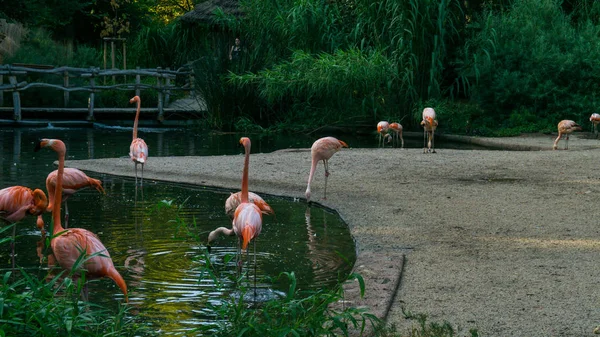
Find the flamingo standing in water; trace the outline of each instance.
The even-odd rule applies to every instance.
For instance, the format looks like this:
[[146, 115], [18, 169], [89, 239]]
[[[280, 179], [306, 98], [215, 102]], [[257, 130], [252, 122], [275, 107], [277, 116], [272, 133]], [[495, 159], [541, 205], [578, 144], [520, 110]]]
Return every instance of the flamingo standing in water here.
[[[101, 193], [105, 194], [101, 181], [90, 177], [80, 170], [75, 168], [65, 168], [63, 174], [63, 197], [62, 199], [65, 205], [65, 224], [64, 228], [68, 228], [69, 213], [67, 199], [80, 190], [89, 187], [93, 187]], [[46, 181], [46, 185], [49, 201], [46, 212], [52, 212], [54, 205], [54, 199], [58, 170], [54, 170], [48, 175]], [[42, 218], [40, 214], [38, 218]]]
[[393, 122], [395, 123], [389, 123], [389, 129], [392, 133], [392, 146], [397, 148], [398, 138], [401, 142], [401, 148], [405, 147], [404, 146], [403, 135], [402, 137], [403, 128], [401, 124]]
[[582, 130], [582, 127], [575, 122], [571, 120], [563, 120], [559, 122], [558, 127], [558, 136], [555, 140], [554, 143], [553, 148], [555, 151], [558, 147], [558, 143], [564, 133], [566, 136], [565, 145], [565, 149], [568, 149], [568, 145], [569, 135], [573, 132], [578, 130]]
[[349, 147], [346, 143], [333, 137], [324, 137], [314, 142], [311, 148], [311, 152], [312, 162], [308, 180], [307, 188], [305, 194], [307, 201], [310, 202], [311, 194], [311, 185], [318, 162], [322, 160], [324, 164], [325, 172], [325, 184], [323, 200], [326, 200], [326, 194], [327, 180], [329, 175], [328, 160], [343, 147]]
[[[242, 192], [232, 193], [227, 199], [225, 203], [225, 211], [228, 216], [233, 219], [234, 214], [235, 210], [241, 203], [241, 198]], [[252, 192], [248, 192], [248, 202], [253, 203], [260, 209], [263, 214], [270, 215], [274, 214], [274, 212], [270, 205], [263, 200], [260, 196]]]
[[380, 143], [381, 143], [381, 146], [384, 147], [384, 143], [386, 135], [387, 135], [390, 124], [386, 121], [380, 121], [377, 125], [377, 130], [379, 137], [378, 144], [378, 148]]
[[[53, 207], [52, 214], [54, 223], [51, 243], [51, 247], [56, 260], [63, 269], [74, 273], [73, 267], [77, 268], [76, 264], [82, 254], [86, 255], [82, 266], [88, 279], [93, 279], [105, 277], [111, 278], [122, 291], [125, 297], [125, 301], [128, 302], [127, 285], [115, 267], [109, 253], [98, 237], [93, 233], [87, 230], [79, 228], [64, 229], [61, 224], [61, 209], [64, 166], [66, 147], [62, 141], [57, 139], [41, 139], [36, 145], [35, 150], [36, 152], [43, 148], [49, 148], [58, 153], [59, 165], [57, 174], [54, 201], [57, 207]], [[87, 283], [84, 291], [84, 295], [87, 299]]]
[[590, 122], [592, 122], [593, 126], [593, 131], [597, 139], [598, 136], [598, 133], [597, 126], [600, 122], [600, 114], [597, 113], [593, 113], [590, 117]]
[[41, 189], [30, 190], [30, 188], [22, 186], [12, 186], [0, 190], [0, 219], [9, 224], [13, 225], [11, 248], [12, 265], [14, 270], [15, 265], [14, 254], [14, 242], [16, 235], [16, 225], [15, 223], [20, 221], [27, 215], [38, 216], [44, 212], [48, 205], [47, 197]]
[[423, 110], [422, 116], [422, 120], [420, 125], [424, 127], [424, 147], [423, 154], [428, 152], [432, 153], [436, 153], [434, 146], [434, 133], [438, 125], [438, 121], [436, 119], [436, 114], [433, 108], [428, 107]]
[[139, 96], [135, 96], [130, 99], [130, 103], [137, 103], [137, 107], [133, 130], [133, 139], [130, 146], [130, 150], [129, 155], [131, 159], [135, 164], [135, 169], [136, 185], [137, 187], [137, 167], [140, 163], [142, 168], [141, 177], [141, 185], [143, 188], [143, 175], [144, 165], [148, 157], [148, 147], [143, 139], [137, 137], [137, 130], [139, 117], [141, 106], [141, 101]]

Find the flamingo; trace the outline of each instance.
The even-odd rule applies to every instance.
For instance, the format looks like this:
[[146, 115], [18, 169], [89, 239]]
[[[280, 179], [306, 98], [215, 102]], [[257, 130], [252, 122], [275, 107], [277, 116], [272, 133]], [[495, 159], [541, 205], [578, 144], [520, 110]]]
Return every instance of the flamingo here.
[[311, 148], [312, 166], [309, 175], [307, 187], [305, 194], [307, 201], [310, 202], [311, 192], [311, 185], [318, 162], [322, 160], [324, 164], [325, 172], [325, 184], [323, 200], [326, 200], [326, 195], [327, 179], [329, 175], [328, 164], [328, 160], [343, 147], [349, 147], [346, 143], [333, 137], [323, 137], [314, 142]]
[[148, 156], [148, 147], [143, 139], [137, 137], [137, 130], [139, 117], [141, 106], [141, 102], [140, 97], [137, 95], [130, 99], [130, 103], [137, 103], [137, 107], [133, 130], [133, 139], [130, 146], [130, 150], [129, 155], [131, 159], [135, 164], [135, 169], [136, 187], [137, 185], [137, 167], [140, 163], [142, 168], [141, 177], [141, 185], [143, 188], [143, 173], [144, 165], [147, 160]]
[[16, 235], [16, 227], [15, 223], [20, 221], [28, 215], [38, 216], [44, 212], [48, 204], [47, 198], [43, 191], [40, 189], [31, 190], [30, 188], [22, 186], [12, 186], [0, 190], [0, 219], [9, 224], [13, 224], [11, 247], [11, 255], [13, 270], [15, 266], [14, 253], [14, 242]]
[[[69, 213], [67, 202], [68, 198], [80, 190], [89, 187], [93, 187], [101, 193], [105, 194], [101, 181], [90, 177], [80, 170], [75, 168], [65, 168], [63, 175], [63, 201], [65, 205], [65, 224], [64, 228], [68, 228]], [[58, 170], [54, 170], [48, 175], [46, 181], [46, 188], [48, 192], [49, 203], [46, 212], [52, 212], [54, 205], [54, 197], [56, 186], [56, 182]], [[42, 217], [39, 214], [38, 220]]]
[[377, 130], [379, 137], [378, 143], [378, 147], [379, 147], [379, 143], [381, 143], [381, 146], [384, 147], [384, 141], [385, 135], [383, 134], [387, 134], [390, 125], [389, 124], [387, 121], [380, 121], [377, 125]]
[[568, 149], [568, 145], [569, 135], [573, 132], [578, 130], [582, 130], [582, 127], [575, 122], [571, 120], [563, 120], [558, 123], [558, 136], [555, 140], [554, 143], [553, 148], [555, 151], [558, 147], [558, 143], [564, 133], [566, 135], [565, 148], [566, 149]]
[[397, 148], [398, 137], [401, 141], [401, 148], [405, 147], [404, 146], [403, 135], [402, 137], [403, 128], [401, 124], [395, 122], [389, 124], [389, 129], [393, 132], [392, 139], [392, 145]]
[[592, 122], [593, 126], [593, 131], [596, 136], [596, 138], [598, 137], [598, 133], [597, 126], [600, 122], [600, 114], [594, 113], [590, 116], [590, 122]]
[[[64, 229], [61, 224], [61, 207], [53, 207], [52, 214], [54, 223], [51, 242], [51, 247], [56, 260], [63, 269], [68, 271], [72, 271], [80, 257], [84, 252], [88, 257], [84, 263], [84, 268], [88, 279], [93, 279], [107, 277], [113, 280], [122, 291], [125, 297], [125, 301], [128, 302], [127, 286], [124, 280], [115, 267], [108, 251], [97, 236], [93, 233], [85, 229], [79, 228]], [[57, 139], [41, 139], [36, 145], [35, 150], [36, 152], [43, 148], [49, 148], [58, 153], [59, 164], [56, 181], [56, 186], [54, 198], [55, 205], [60, 205], [62, 201], [64, 164], [65, 159], [66, 147], [62, 141]], [[87, 296], [87, 283], [84, 292], [86, 298]]]
[[[263, 214], [270, 215], [274, 214], [274, 212], [270, 205], [263, 200], [260, 196], [252, 192], [248, 192], [248, 201], [257, 205]], [[231, 218], [233, 218], [235, 210], [241, 202], [241, 192], [237, 192], [231, 194], [228, 198], [225, 203], [225, 211], [227, 215]]]
[[424, 127], [424, 148], [423, 153], [431, 152], [432, 153], [436, 153], [434, 146], [434, 132], [438, 125], [438, 121], [436, 119], [436, 114], [433, 108], [428, 107], [423, 110], [422, 116], [422, 120], [420, 125]]

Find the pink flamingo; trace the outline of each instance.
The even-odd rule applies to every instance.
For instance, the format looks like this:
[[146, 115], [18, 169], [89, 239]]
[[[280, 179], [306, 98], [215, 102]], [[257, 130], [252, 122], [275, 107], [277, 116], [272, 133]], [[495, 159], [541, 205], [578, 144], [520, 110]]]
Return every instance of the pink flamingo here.
[[133, 139], [130, 146], [130, 150], [129, 155], [131, 159], [135, 164], [135, 169], [136, 185], [137, 187], [137, 167], [140, 163], [142, 168], [141, 177], [141, 185], [143, 188], [143, 175], [144, 165], [147, 160], [148, 156], [148, 147], [143, 139], [137, 137], [137, 133], [138, 123], [141, 106], [141, 101], [139, 96], [134, 96], [130, 101], [130, 103], [137, 103], [137, 107], [133, 130]]
[[596, 138], [598, 137], [598, 133], [597, 126], [600, 122], [600, 114], [596, 113], [593, 113], [590, 117], [590, 122], [592, 122], [593, 126], [593, 131], [596, 136]]
[[[86, 258], [83, 263], [83, 268], [88, 279], [93, 279], [107, 277], [113, 280], [122, 291], [125, 297], [125, 301], [128, 302], [127, 286], [124, 280], [115, 267], [108, 251], [97, 236], [93, 233], [87, 230], [79, 228], [64, 229], [61, 224], [61, 207], [53, 207], [52, 214], [54, 222], [51, 247], [56, 260], [63, 269], [74, 273], [73, 267], [77, 268], [77, 262], [80, 258], [81, 254], [85, 254]], [[35, 151], [37, 152], [42, 148], [49, 148], [58, 153], [59, 164], [56, 181], [54, 200], [55, 205], [60, 205], [62, 201], [63, 178], [66, 147], [62, 141], [57, 139], [41, 139], [36, 145]], [[84, 291], [84, 295], [87, 299], [87, 283]]]
[[[65, 224], [64, 228], [68, 228], [69, 213], [67, 199], [78, 191], [88, 187], [93, 187], [101, 193], [105, 194], [101, 181], [90, 177], [80, 170], [75, 168], [65, 168], [63, 174], [63, 201], [65, 205]], [[54, 205], [54, 199], [58, 170], [54, 170], [48, 175], [46, 181], [46, 187], [48, 192], [49, 202], [46, 212], [52, 212]]]
[[578, 130], [582, 130], [582, 127], [573, 121], [571, 120], [563, 120], [558, 123], [558, 136], [555, 140], [554, 143], [553, 148], [555, 151], [558, 147], [558, 143], [564, 133], [566, 135], [565, 148], [566, 149], [568, 149], [568, 145], [569, 135], [573, 132]]
[[389, 130], [393, 132], [392, 139], [392, 145], [393, 147], [397, 147], [398, 139], [402, 140], [401, 141], [401, 148], [405, 147], [404, 146], [403, 135], [402, 137], [403, 128], [401, 124], [393, 122], [395, 123], [389, 123]]
[[433, 108], [428, 107], [423, 110], [422, 116], [422, 120], [420, 125], [424, 127], [424, 148], [423, 153], [431, 152], [432, 153], [436, 153], [434, 146], [434, 133], [438, 125], [438, 121], [436, 119], [436, 114]]
[[378, 143], [378, 147], [379, 147], [379, 143], [381, 143], [381, 146], [384, 147], [384, 142], [386, 134], [387, 135], [390, 124], [386, 121], [380, 121], [377, 125], [377, 130], [379, 137]]
[[14, 243], [16, 235], [16, 223], [20, 221], [28, 215], [38, 216], [44, 212], [48, 204], [47, 198], [43, 191], [40, 189], [31, 190], [30, 188], [22, 186], [12, 186], [0, 190], [0, 219], [7, 223], [13, 225], [11, 247], [12, 265], [14, 270], [15, 265], [14, 254]]
[[349, 147], [346, 143], [333, 137], [324, 137], [314, 142], [311, 148], [312, 163], [309, 175], [307, 188], [305, 194], [307, 201], [310, 202], [311, 194], [311, 185], [318, 162], [322, 160], [324, 164], [325, 172], [325, 184], [323, 200], [326, 200], [326, 194], [327, 180], [329, 175], [328, 160], [343, 147]]
[[[225, 211], [227, 215], [231, 218], [233, 218], [235, 209], [241, 204], [241, 198], [242, 192], [232, 193], [227, 199], [225, 203]], [[252, 192], [248, 192], [248, 201], [257, 205], [263, 214], [270, 215], [274, 214], [274, 212], [270, 205], [263, 200], [260, 196]]]

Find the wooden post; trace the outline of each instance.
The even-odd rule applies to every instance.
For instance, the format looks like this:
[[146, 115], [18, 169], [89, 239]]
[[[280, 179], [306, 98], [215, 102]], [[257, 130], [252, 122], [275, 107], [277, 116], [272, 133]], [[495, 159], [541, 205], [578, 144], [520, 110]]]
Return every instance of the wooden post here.
[[[126, 60], [126, 43], [124, 39], [123, 40], [123, 70], [125, 70], [127, 69]], [[124, 75], [124, 83], [128, 82], [127, 81], [127, 78], [126, 80], [127, 75]]]
[[21, 108], [20, 95], [18, 91], [17, 90], [17, 81], [16, 76], [10, 74], [9, 78], [9, 82], [14, 86], [13, 93], [13, 100], [14, 112], [13, 119], [16, 121], [21, 121]]
[[[69, 88], [69, 78], [68, 71], [64, 71], [63, 74], [63, 85], [65, 88]], [[64, 90], [64, 107], [68, 107], [69, 103], [69, 92], [68, 90]]]
[[[170, 95], [170, 88], [169, 90], [170, 84], [170, 77], [166, 77], [165, 82], [166, 89], [165, 92], [165, 96], [164, 105], [167, 106], [169, 105]], [[168, 67], [165, 69], [168, 71], [171, 69]]]
[[158, 100], [158, 116], [157, 120], [162, 122], [164, 120], [163, 101], [163, 90], [161, 78], [160, 73], [161, 67], [157, 67], [157, 80]]
[[139, 75], [140, 68], [138, 67], [136, 67], [136, 77], [135, 84], [136, 82], [135, 89], [135, 94], [136, 96], [140, 96], [140, 90], [139, 86], [141, 82], [140, 73]]
[[95, 80], [94, 75], [92, 72], [90, 79], [90, 86], [91, 88], [90, 95], [88, 103], [88, 113], [87, 120], [89, 121], [94, 120], [93, 112], [94, 108], [94, 102], [95, 96], [94, 92]]
[[[2, 90], [0, 90], [0, 107], [3, 107], [4, 105], [4, 91]], [[3, 75], [0, 75], [0, 86], [2, 86], [4, 84], [3, 79]]]
[[[107, 64], [107, 44], [106, 37], [103, 41], [104, 52], [103, 56], [104, 62], [104, 70], [106, 70]], [[106, 76], [104, 76], [104, 85], [106, 85]]]
[[[111, 40], [111, 70], [114, 70], [115, 68], [115, 45], [114, 40]], [[116, 79], [114, 74], [112, 77], [112, 83], [114, 84], [116, 83]]]

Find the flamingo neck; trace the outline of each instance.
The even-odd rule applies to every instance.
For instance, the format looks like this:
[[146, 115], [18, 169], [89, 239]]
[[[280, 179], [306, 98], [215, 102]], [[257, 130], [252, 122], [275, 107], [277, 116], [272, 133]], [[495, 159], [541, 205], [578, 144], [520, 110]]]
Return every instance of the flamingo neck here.
[[52, 210], [53, 220], [54, 220], [53, 235], [55, 235], [65, 230], [64, 229], [61, 224], [61, 213], [62, 191], [63, 179], [64, 167], [65, 155], [66, 149], [64, 143], [61, 142], [60, 144], [56, 144], [53, 148], [58, 154], [59, 163], [56, 181], [56, 184], [54, 198], [54, 206]]
[[248, 179], [249, 163], [250, 147], [248, 144], [244, 144], [245, 150], [245, 157], [244, 164], [242, 181], [241, 202], [245, 203], [249, 202], [249, 198]]
[[134, 120], [133, 135], [133, 139], [134, 141], [137, 137], [137, 132], [139, 116], [141, 107], [141, 103], [139, 99], [137, 101], [137, 106], [136, 115]]

